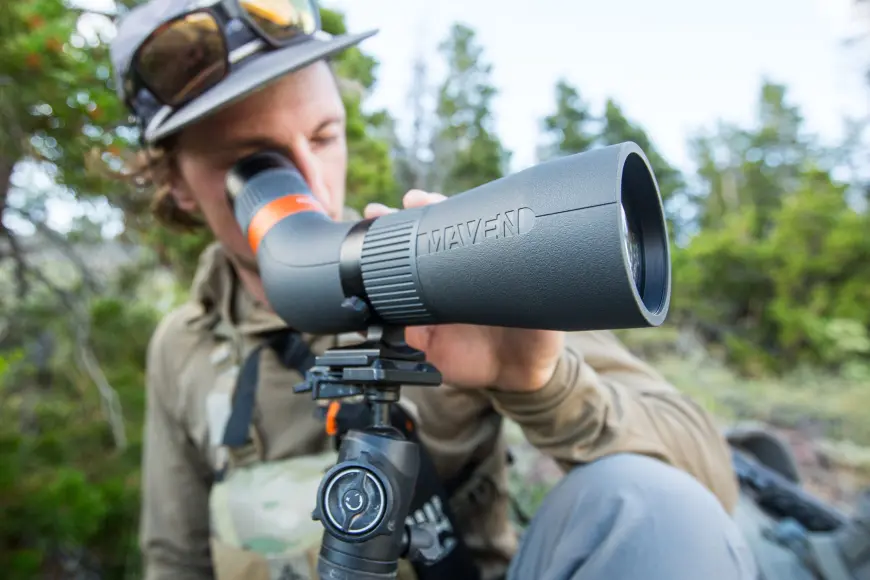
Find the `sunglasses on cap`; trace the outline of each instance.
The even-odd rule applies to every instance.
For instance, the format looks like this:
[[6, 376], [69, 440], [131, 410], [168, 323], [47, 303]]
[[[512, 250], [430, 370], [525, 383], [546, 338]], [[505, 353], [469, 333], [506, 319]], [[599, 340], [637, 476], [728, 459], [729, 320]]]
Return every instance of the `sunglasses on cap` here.
[[142, 43], [133, 55], [125, 82], [125, 93], [135, 95], [143, 88], [165, 107], [177, 108], [198, 97], [228, 76], [233, 65], [267, 48], [282, 48], [319, 32], [320, 26], [319, 12], [311, 0], [208, 0], [194, 4], [191, 9], [176, 16], [153, 31]]

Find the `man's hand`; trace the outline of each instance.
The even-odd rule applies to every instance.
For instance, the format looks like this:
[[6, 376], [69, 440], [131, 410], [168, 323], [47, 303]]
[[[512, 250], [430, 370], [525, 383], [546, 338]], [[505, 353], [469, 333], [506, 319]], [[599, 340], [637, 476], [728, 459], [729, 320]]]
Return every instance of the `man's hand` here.
[[[425, 352], [428, 360], [440, 370], [446, 383], [461, 388], [494, 388], [505, 391], [531, 392], [542, 388], [552, 377], [564, 346], [564, 332], [529, 330], [467, 325], [440, 325], [435, 326], [409, 327], [406, 331], [406, 339], [410, 345]], [[444, 195], [413, 190], [404, 195], [403, 204], [406, 209], [424, 206], [446, 200]], [[365, 218], [374, 218], [397, 210], [378, 204], [369, 204], [364, 212]]]

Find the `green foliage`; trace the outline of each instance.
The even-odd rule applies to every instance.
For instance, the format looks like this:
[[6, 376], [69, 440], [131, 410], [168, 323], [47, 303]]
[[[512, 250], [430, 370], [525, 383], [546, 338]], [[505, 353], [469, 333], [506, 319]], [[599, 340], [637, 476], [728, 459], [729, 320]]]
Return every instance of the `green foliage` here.
[[[348, 205], [360, 212], [368, 203], [380, 203], [390, 206], [397, 206], [400, 201], [400, 193], [394, 178], [389, 144], [375, 135], [390, 122], [388, 115], [383, 111], [367, 113], [363, 110], [365, 96], [375, 85], [377, 61], [356, 47], [343, 52], [336, 60], [335, 65], [339, 77], [358, 87], [346, 90], [343, 98], [347, 117], [348, 169], [346, 186]], [[342, 14], [322, 8], [321, 15], [324, 30], [332, 34], [347, 33]]]
[[804, 429], [809, 428], [826, 438], [848, 442], [870, 449], [870, 424], [867, 420], [866, 408], [870, 408], [870, 391], [866, 371], [831, 372], [808, 366], [797, 366], [781, 374], [749, 377], [701, 351], [696, 351], [688, 358], [684, 352], [685, 344], [677, 329], [665, 326], [658, 329], [635, 329], [618, 332], [619, 337], [627, 346], [640, 355], [654, 360], [656, 368], [676, 387], [714, 414], [723, 426], [738, 421], [758, 421], [782, 427]]
[[716, 228], [723, 216], [750, 206], [755, 210], [752, 226], [753, 235], [764, 235], [773, 224], [772, 215], [780, 205], [782, 199], [797, 188], [803, 171], [814, 169], [823, 159], [822, 153], [809, 136], [803, 134], [802, 118], [797, 108], [787, 103], [785, 87], [768, 82], [763, 84], [758, 105], [758, 126], [751, 129], [744, 129], [727, 125], [722, 126], [716, 135], [695, 139], [693, 147], [699, 168], [699, 175], [705, 182], [705, 190], [697, 202], [699, 227]]
[[345, 96], [345, 105], [348, 112], [347, 126], [348, 144], [347, 205], [360, 212], [368, 203], [380, 203], [394, 208], [400, 205], [401, 195], [393, 175], [389, 144], [370, 135], [371, 129], [382, 127], [385, 122], [384, 117], [373, 114], [365, 114], [361, 109], [361, 103]]
[[510, 158], [495, 134], [493, 126], [492, 102], [497, 93], [490, 79], [492, 66], [482, 60], [483, 48], [479, 45], [474, 31], [465, 25], [455, 24], [439, 48], [447, 63], [448, 71], [439, 91], [436, 112], [438, 125], [435, 131], [433, 149], [436, 159], [437, 190], [447, 195], [463, 192], [503, 176]]
[[[53, 577], [62, 563], [87, 568], [94, 559], [105, 572], [120, 577], [134, 539], [136, 518], [135, 479], [126, 481], [138, 464], [138, 448], [134, 445], [117, 453], [95, 387], [74, 362], [78, 348], [77, 335], [87, 321], [77, 317], [84, 289], [96, 289], [97, 284], [76, 267], [77, 276], [57, 273], [76, 259], [62, 264], [50, 258], [53, 268], [29, 262], [9, 224], [16, 220], [32, 224], [49, 250], [68, 252], [71, 242], [85, 243], [95, 237], [104, 218], [91, 207], [75, 224], [69, 237], [52, 230], [46, 223], [47, 206], [54, 200], [111, 201], [123, 207], [123, 185], [82, 169], [86, 155], [95, 148], [109, 161], [129, 142], [129, 134], [118, 128], [126, 119], [112, 90], [105, 44], [76, 30], [81, 18], [90, 17], [58, 0], [36, 0], [25, 3], [6, 3], [0, 25], [0, 123], [0, 213], [19, 283], [16, 297], [5, 287], [2, 297], [0, 353], [0, 514], [0, 564], [7, 579]], [[114, 362], [132, 378], [126, 386], [141, 392], [141, 351]], [[127, 327], [112, 340], [142, 331], [150, 332], [150, 327]], [[126, 422], [135, 442], [136, 406]], [[128, 320], [128, 309], [116, 321]], [[51, 179], [39, 181], [39, 172]]]
[[570, 155], [583, 152], [593, 148], [598, 140], [595, 130], [596, 117], [590, 112], [589, 105], [584, 101], [576, 88], [572, 86], [564, 79], [559, 79], [555, 87], [555, 111], [544, 118], [541, 124], [543, 135], [549, 142], [539, 150], [539, 159], [543, 161], [565, 155]]
[[[155, 219], [149, 216], [140, 216], [139, 219], [129, 219], [126, 234], [154, 251], [160, 263], [172, 269], [181, 285], [187, 286], [192, 282], [198, 263], [199, 257], [207, 246], [214, 241], [215, 237], [208, 228], [204, 226], [181, 232], [158, 223]], [[135, 220], [135, 227], [130, 223]]]
[[698, 142], [701, 173], [706, 182], [706, 195], [698, 197], [700, 231], [675, 257], [676, 286], [674, 303], [682, 314], [702, 323], [716, 340], [724, 343], [730, 361], [746, 373], [781, 372], [799, 363], [837, 369], [849, 364], [870, 362], [868, 345], [870, 282], [870, 239], [866, 236], [870, 223], [868, 215], [849, 205], [849, 187], [835, 182], [828, 171], [821, 169], [821, 158], [810, 140], [802, 136], [800, 116], [795, 108], [786, 105], [784, 88], [768, 84], [763, 87], [758, 128], [753, 130], [726, 128], [719, 136]]
[[31, 304], [30, 317], [43, 321], [41, 327], [54, 337], [48, 358], [36, 364], [19, 354], [12, 362], [6, 354], [0, 357], [7, 371], [0, 376], [0, 508], [4, 515], [0, 524], [0, 562], [10, 579], [39, 577], [66, 559], [77, 566], [101, 570], [108, 579], [137, 576], [136, 529], [138, 518], [138, 472], [144, 403], [143, 362], [148, 339], [156, 324], [158, 315], [143, 303], [130, 303], [129, 296], [107, 296], [92, 303], [89, 322], [94, 328], [93, 350], [121, 400], [129, 443], [126, 449], [118, 450], [114, 447], [98, 393], [90, 378], [72, 363], [77, 345], [64, 330], [65, 323], [39, 317], [40, 304]]
[[[87, 38], [75, 30], [83, 12], [71, 9], [60, 0], [35, 0], [24, 3], [7, 3], [0, 35], [0, 62], [4, 63], [0, 87], [0, 115], [4, 128], [0, 145], [0, 169], [13, 167], [23, 159], [43, 164], [56, 185], [68, 187], [82, 197], [118, 196], [120, 187], [104, 181], [97, 175], [81, 170], [85, 155], [94, 148], [116, 153], [130, 142], [115, 126], [126, 118], [112, 88], [106, 47], [99, 38]], [[32, 214], [44, 214], [46, 197], [31, 193], [18, 201], [19, 207]], [[8, 174], [0, 184], [0, 195], [5, 203]]]

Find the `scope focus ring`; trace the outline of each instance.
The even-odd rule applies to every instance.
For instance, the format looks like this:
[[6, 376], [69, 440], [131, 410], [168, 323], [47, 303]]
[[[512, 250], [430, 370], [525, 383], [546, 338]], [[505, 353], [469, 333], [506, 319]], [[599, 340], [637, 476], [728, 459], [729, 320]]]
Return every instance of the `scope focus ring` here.
[[387, 500], [384, 485], [376, 475], [370, 471], [359, 467], [348, 467], [334, 473], [325, 487], [322, 498], [324, 515], [328, 524], [343, 534], [361, 536], [375, 529], [384, 520]]
[[411, 321], [415, 324], [435, 323], [435, 319], [426, 307], [419, 292], [414, 269], [415, 259], [413, 249], [414, 221], [394, 223], [380, 223], [376, 220], [366, 233], [361, 254], [360, 265], [364, 287], [369, 300], [381, 318], [388, 322], [397, 321]]

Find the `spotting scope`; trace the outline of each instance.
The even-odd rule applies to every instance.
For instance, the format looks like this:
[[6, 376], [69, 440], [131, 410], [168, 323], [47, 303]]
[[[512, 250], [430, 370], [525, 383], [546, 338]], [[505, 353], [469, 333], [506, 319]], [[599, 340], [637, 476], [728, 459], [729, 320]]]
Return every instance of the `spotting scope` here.
[[225, 183], [238, 221], [256, 255], [267, 298], [275, 312], [293, 329], [318, 335], [361, 331], [374, 324], [401, 326], [456, 323], [549, 330], [573, 331], [658, 326], [665, 320], [670, 300], [671, 271], [667, 229], [657, 184], [646, 155], [635, 143], [627, 142], [549, 161], [452, 196], [442, 202], [356, 222], [337, 222], [330, 219], [293, 163], [280, 153], [264, 151], [242, 159], [230, 171]]

